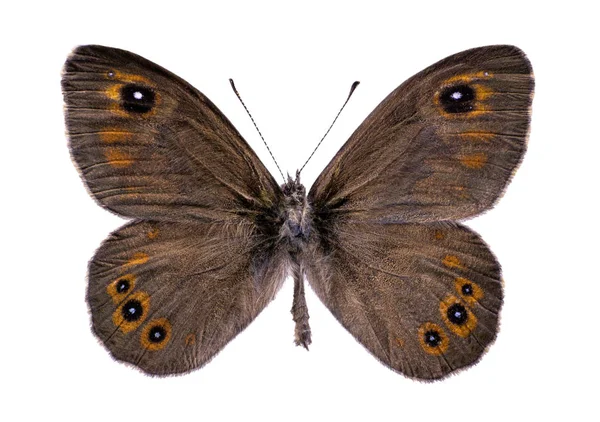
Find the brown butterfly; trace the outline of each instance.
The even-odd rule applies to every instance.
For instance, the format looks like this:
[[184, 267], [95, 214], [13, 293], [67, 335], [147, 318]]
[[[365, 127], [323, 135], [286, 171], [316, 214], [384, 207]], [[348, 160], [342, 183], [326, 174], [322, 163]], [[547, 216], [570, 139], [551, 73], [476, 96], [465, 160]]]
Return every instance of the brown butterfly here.
[[205, 364], [255, 318], [275, 296], [288, 274], [294, 276], [293, 314], [296, 344], [308, 347], [311, 341], [303, 277], [343, 326], [383, 364], [407, 376], [423, 380], [438, 379], [477, 362], [496, 337], [503, 298], [500, 265], [478, 234], [456, 222], [477, 215], [494, 206], [524, 155], [534, 83], [531, 66], [524, 53], [514, 46], [488, 46], [458, 53], [432, 65], [400, 85], [361, 124], [316, 181], [307, 195], [298, 175], [280, 187], [236, 129], [208, 98], [176, 75], [131, 52], [100, 46], [79, 46], [67, 60], [62, 81], [71, 153], [91, 194], [103, 207], [133, 220], [110, 235], [90, 261], [87, 298], [94, 332], [116, 359], [131, 363], [151, 375], [186, 373]]

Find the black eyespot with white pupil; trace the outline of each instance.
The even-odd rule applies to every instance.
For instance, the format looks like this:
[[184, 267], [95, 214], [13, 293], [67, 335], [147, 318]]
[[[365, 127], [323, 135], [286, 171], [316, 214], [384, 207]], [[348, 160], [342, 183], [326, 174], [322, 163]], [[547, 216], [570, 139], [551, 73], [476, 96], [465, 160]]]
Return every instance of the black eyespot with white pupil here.
[[124, 110], [135, 113], [143, 114], [151, 111], [155, 104], [156, 96], [152, 89], [138, 84], [129, 84], [123, 86], [120, 93], [121, 105]]
[[117, 293], [122, 294], [128, 292], [130, 288], [130, 284], [129, 280], [125, 279], [121, 279], [117, 281], [116, 288]]
[[475, 96], [475, 92], [473, 88], [465, 84], [446, 87], [440, 94], [439, 97], [440, 102], [444, 110], [448, 113], [464, 113], [472, 111], [474, 108]]
[[131, 322], [139, 320], [142, 316], [143, 312], [143, 308], [141, 302], [135, 299], [131, 299], [124, 304], [122, 308], [122, 316], [126, 321]]
[[472, 296], [473, 294], [473, 287], [471, 284], [467, 283], [462, 285], [461, 290], [462, 294], [466, 296]]
[[158, 325], [151, 328], [148, 333], [148, 340], [152, 343], [160, 343], [165, 340], [166, 336], [167, 336], [167, 332], [164, 327]]
[[430, 347], [436, 347], [440, 345], [441, 341], [441, 336], [439, 332], [435, 330], [428, 330], [424, 335], [424, 342]]
[[455, 303], [448, 308], [447, 313], [448, 320], [452, 323], [458, 325], [462, 325], [467, 321], [468, 317], [467, 309], [462, 305], [458, 303]]

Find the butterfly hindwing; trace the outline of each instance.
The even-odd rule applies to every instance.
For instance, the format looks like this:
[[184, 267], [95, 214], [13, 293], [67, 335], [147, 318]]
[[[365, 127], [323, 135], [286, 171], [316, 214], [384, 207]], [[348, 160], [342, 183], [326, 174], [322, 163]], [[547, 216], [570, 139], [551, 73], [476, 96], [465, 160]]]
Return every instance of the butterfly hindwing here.
[[318, 178], [309, 193], [309, 199], [317, 213], [333, 213], [356, 221], [387, 222], [415, 222], [462, 219], [473, 216], [491, 207], [502, 193], [525, 152], [534, 82], [530, 64], [522, 51], [512, 46], [491, 46], [472, 49], [449, 57], [429, 67], [406, 81], [395, 90], [367, 117]]
[[92, 195], [104, 206], [124, 216], [139, 218], [177, 220], [186, 219], [228, 221], [269, 209], [282, 200], [279, 186], [235, 128], [208, 98], [179, 77], [138, 55], [119, 49], [90, 45], [76, 48], [65, 64], [62, 86], [66, 105], [66, 120], [72, 155]]
[[93, 330], [115, 358], [135, 365], [149, 374], [164, 375], [186, 372], [203, 365], [251, 322], [272, 299], [285, 278], [284, 259], [275, 252], [267, 253], [264, 248], [264, 239], [253, 234], [249, 227], [228, 228], [224, 226], [194, 223], [137, 221], [118, 229], [104, 242], [90, 262], [87, 300], [91, 309]]
[[426, 380], [438, 379], [478, 361], [490, 343], [495, 339], [503, 297], [499, 264], [479, 236], [466, 227], [453, 223], [405, 224], [384, 225], [360, 223], [339, 225], [335, 233], [327, 236], [319, 243], [314, 243], [305, 262], [308, 281], [321, 300], [348, 331], [385, 365], [410, 377]]

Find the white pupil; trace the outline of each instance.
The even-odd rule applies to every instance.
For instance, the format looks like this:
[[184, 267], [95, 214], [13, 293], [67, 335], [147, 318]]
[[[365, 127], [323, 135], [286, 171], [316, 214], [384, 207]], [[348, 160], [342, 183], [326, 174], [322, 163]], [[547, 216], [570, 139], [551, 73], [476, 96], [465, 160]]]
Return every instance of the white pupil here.
[[160, 332], [157, 332], [154, 334], [155, 338], [160, 338], [161, 336]]
[[455, 92], [451, 94], [451, 98], [455, 100], [458, 100], [462, 98], [462, 93], [458, 91]]
[[136, 312], [135, 308], [130, 308], [129, 311], [132, 315], [133, 314]]
[[143, 98], [143, 94], [141, 92], [137, 91], [133, 93], [133, 97], [138, 100], [141, 100]]
[[455, 317], [460, 318], [462, 314], [461, 312], [457, 311], [455, 313]]

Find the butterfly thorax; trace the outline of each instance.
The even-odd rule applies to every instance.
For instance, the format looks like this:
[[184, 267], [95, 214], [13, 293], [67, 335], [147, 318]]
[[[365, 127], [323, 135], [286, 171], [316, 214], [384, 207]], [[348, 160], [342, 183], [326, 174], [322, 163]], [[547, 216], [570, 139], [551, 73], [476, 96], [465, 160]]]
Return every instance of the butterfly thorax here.
[[284, 196], [283, 225], [281, 226], [280, 233], [281, 238], [287, 239], [292, 247], [300, 247], [303, 242], [308, 238], [310, 231], [310, 208], [307, 201], [306, 190], [304, 186], [300, 183], [299, 173], [297, 173], [295, 181], [288, 174], [288, 180], [285, 184], [281, 186]]

